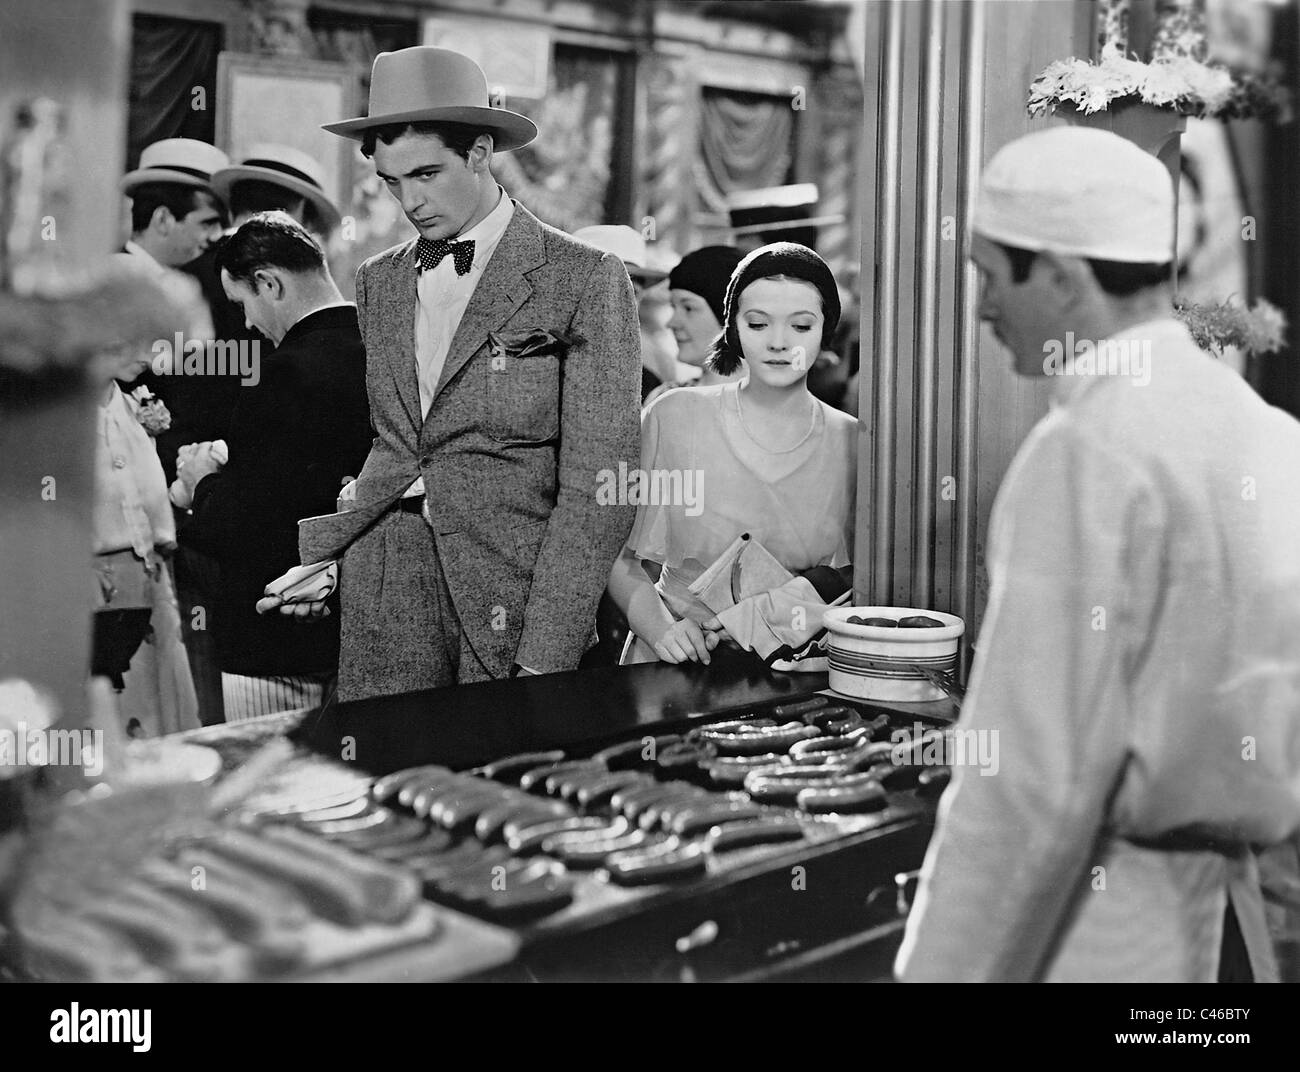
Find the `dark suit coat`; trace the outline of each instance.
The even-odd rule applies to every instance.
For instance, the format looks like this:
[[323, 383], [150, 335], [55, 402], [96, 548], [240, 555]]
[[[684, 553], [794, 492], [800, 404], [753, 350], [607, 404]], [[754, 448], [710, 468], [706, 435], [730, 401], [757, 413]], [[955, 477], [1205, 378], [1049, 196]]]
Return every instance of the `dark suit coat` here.
[[229, 463], [218, 473], [203, 478], [195, 489], [192, 522], [181, 531], [181, 540], [218, 559], [221, 575], [213, 622], [223, 671], [254, 675], [291, 674], [333, 671], [338, 657], [338, 614], [308, 624], [276, 614], [258, 615], [254, 607], [266, 584], [297, 564], [297, 522], [301, 518], [333, 510], [343, 478], [359, 473], [372, 438], [365, 391], [365, 359], [354, 307], [319, 309], [290, 328], [278, 348], [262, 350], [260, 383], [240, 388], [231, 422]]
[[[392, 508], [416, 478], [422, 476], [440, 566], [467, 641], [493, 677], [507, 677], [514, 662], [545, 673], [573, 669], [594, 639], [595, 611], [613, 563], [633, 523], [635, 507], [597, 502], [599, 472], [639, 463], [640, 344], [636, 305], [622, 262], [542, 223], [516, 201], [512, 220], [488, 263], [454, 335], [427, 419], [421, 417], [414, 335], [417, 283], [414, 239], [371, 258], [357, 272], [357, 300], [367, 357], [367, 384], [376, 439], [359, 478], [353, 509], [324, 526], [303, 525], [300, 547], [304, 563], [341, 556], [344, 641], [339, 680], [340, 699], [407, 690], [425, 683], [390, 672], [395, 648], [417, 654], [430, 644], [392, 611], [414, 595], [390, 562], [384, 567], [374, 522]], [[540, 331], [566, 337], [569, 345], [524, 340]]]

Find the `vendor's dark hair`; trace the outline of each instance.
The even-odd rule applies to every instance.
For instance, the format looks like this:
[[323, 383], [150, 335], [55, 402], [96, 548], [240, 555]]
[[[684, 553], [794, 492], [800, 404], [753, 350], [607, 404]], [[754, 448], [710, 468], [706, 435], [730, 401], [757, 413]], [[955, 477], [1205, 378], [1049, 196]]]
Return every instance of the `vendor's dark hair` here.
[[260, 269], [277, 268], [294, 273], [318, 272], [325, 270], [325, 258], [320, 246], [303, 226], [283, 212], [269, 212], [256, 215], [247, 220], [219, 244], [214, 260], [218, 276], [223, 269], [235, 280], [253, 286], [255, 272]]
[[[1172, 276], [1172, 262], [1122, 262], [1093, 258], [1086, 258], [1094, 276], [1102, 290], [1113, 296], [1126, 297], [1146, 288], [1168, 282]], [[1010, 264], [1012, 281], [1018, 284], [1028, 280], [1037, 252], [1000, 243], [995, 243], [1007, 254]]]
[[[740, 368], [743, 352], [736, 324], [740, 296], [750, 284], [760, 279], [778, 277], [799, 280], [813, 285], [821, 295], [823, 317], [822, 344], [827, 346], [838, 325], [841, 311], [839, 296], [833, 275], [823, 259], [808, 247], [792, 242], [778, 242], [754, 250], [737, 265], [728, 283], [724, 303], [723, 331], [714, 342], [707, 360], [707, 365], [722, 375], [731, 375]], [[809, 354], [806, 361], [810, 368], [817, 355]]]
[[165, 207], [177, 220], [181, 220], [205, 203], [210, 203], [220, 212], [223, 207], [219, 199], [209, 191], [195, 186], [163, 181], [143, 183], [130, 192], [132, 234], [139, 234], [147, 229], [158, 207]]
[[363, 135], [361, 146], [363, 156], [372, 158], [377, 141], [389, 146], [399, 138], [408, 133], [437, 135], [449, 150], [467, 160], [469, 152], [478, 137], [484, 134], [495, 137], [493, 131], [470, 124], [446, 121], [419, 121], [386, 124], [367, 129]]

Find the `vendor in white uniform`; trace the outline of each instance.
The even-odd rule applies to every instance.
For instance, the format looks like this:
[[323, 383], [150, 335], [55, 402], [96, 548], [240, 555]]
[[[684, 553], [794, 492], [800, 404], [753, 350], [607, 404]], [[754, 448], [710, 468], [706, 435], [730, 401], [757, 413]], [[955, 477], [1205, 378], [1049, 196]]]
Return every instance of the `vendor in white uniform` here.
[[998, 736], [1000, 764], [996, 774], [959, 766], [944, 797], [895, 970], [903, 980], [1214, 981], [1221, 978], [1276, 978], [1252, 848], [1294, 836], [1300, 812], [1300, 422], [1263, 402], [1238, 375], [1198, 348], [1172, 312], [1169, 272], [1174, 219], [1172, 182], [1161, 163], [1116, 134], [1059, 127], [1020, 138], [995, 155], [983, 178], [973, 222], [972, 257], [984, 277], [980, 314], [1012, 354], [1019, 375], [1053, 377], [1054, 403], [1015, 457], [995, 501], [988, 541], [990, 595], [960, 726]]

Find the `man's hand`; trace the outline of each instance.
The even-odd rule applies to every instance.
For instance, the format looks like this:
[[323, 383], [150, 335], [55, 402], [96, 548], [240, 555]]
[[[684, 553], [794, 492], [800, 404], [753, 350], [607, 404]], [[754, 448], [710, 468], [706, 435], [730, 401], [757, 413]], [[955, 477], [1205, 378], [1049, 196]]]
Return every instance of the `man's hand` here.
[[711, 643], [700, 625], [689, 619], [685, 619], [673, 623], [652, 645], [657, 656], [663, 661], [676, 664], [686, 661], [701, 662], [707, 665], [711, 662], [709, 653], [717, 643], [716, 639]]
[[356, 478], [344, 477], [342, 487], [336, 502], [336, 512], [346, 512], [354, 509], [356, 494], [357, 482]]
[[282, 615], [304, 620], [314, 620], [329, 616], [331, 612], [325, 600], [303, 603], [288, 603], [278, 596], [265, 596], [256, 603], [256, 609], [259, 614], [265, 614], [277, 609]]
[[196, 486], [205, 477], [221, 470], [222, 463], [213, 453], [213, 445], [210, 441], [198, 444], [189, 445], [189, 449], [182, 447], [178, 454], [178, 479], [192, 498]]

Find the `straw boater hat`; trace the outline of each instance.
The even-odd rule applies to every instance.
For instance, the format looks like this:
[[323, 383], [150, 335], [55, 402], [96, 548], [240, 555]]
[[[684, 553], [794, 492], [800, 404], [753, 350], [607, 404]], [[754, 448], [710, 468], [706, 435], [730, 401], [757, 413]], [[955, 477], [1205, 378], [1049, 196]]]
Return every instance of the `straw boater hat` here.
[[286, 145], [264, 143], [253, 146], [240, 164], [223, 168], [212, 176], [212, 186], [216, 193], [229, 204], [231, 190], [236, 183], [251, 180], [267, 182], [284, 188], [307, 199], [316, 209], [327, 229], [331, 230], [339, 224], [341, 217], [339, 211], [326, 195], [323, 188], [325, 173], [318, 161], [308, 154]]
[[146, 147], [141, 154], [138, 168], [124, 176], [120, 185], [123, 193], [129, 194], [136, 188], [146, 183], [163, 182], [200, 188], [211, 191], [213, 173], [229, 165], [229, 159], [225, 153], [211, 145], [194, 139], [172, 138], [156, 142]]
[[650, 285], [667, 278], [668, 272], [650, 266], [647, 245], [643, 236], [637, 231], [628, 225], [596, 225], [582, 228], [574, 232], [572, 236], [605, 252], [612, 253], [622, 260], [630, 276]]
[[450, 50], [426, 46], [417, 46], [377, 55], [372, 70], [368, 116], [322, 126], [324, 130], [359, 141], [368, 129], [387, 124], [429, 121], [455, 122], [481, 127], [493, 132], [495, 151], [509, 151], [526, 145], [538, 135], [533, 121], [512, 111], [489, 107], [487, 80], [479, 66], [466, 56]]

